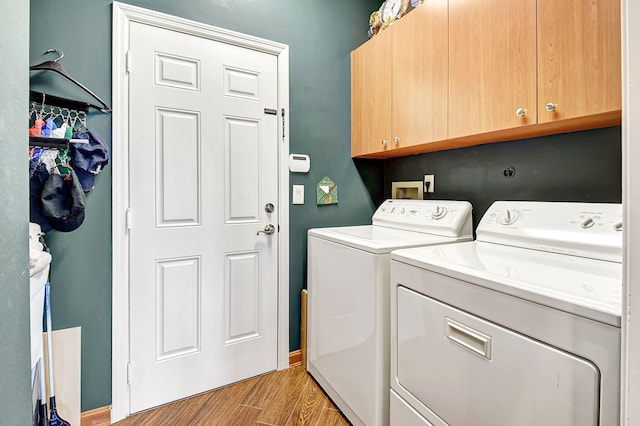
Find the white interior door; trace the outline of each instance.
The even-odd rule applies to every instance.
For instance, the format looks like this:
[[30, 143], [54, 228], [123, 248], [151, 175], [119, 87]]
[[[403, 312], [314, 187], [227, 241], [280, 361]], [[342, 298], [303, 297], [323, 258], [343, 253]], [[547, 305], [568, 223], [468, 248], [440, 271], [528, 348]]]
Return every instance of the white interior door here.
[[[277, 109], [277, 56], [140, 23], [132, 22], [130, 28], [129, 75], [130, 274], [130, 408], [132, 413], [221, 386], [277, 368], [277, 316], [278, 212], [264, 207], [271, 202], [278, 209], [278, 153], [277, 116], [265, 114], [265, 108]], [[258, 233], [270, 224], [276, 228], [274, 234]]]

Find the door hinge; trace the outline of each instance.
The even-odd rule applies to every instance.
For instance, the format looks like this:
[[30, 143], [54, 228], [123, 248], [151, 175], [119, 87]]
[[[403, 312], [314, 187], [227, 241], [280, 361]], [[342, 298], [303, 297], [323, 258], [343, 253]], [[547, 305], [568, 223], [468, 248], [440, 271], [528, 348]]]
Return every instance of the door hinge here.
[[125, 55], [125, 63], [126, 73], [128, 74], [130, 73], [131, 65], [131, 58], [130, 51], [127, 51]]
[[285, 109], [283, 108], [281, 109], [282, 121], [282, 139], [284, 142], [285, 138]]
[[131, 363], [127, 363], [127, 384], [129, 384], [130, 385], [132, 381], [132, 372]]
[[125, 224], [126, 230], [130, 230], [131, 228], [131, 209], [129, 208], [127, 208], [125, 212]]

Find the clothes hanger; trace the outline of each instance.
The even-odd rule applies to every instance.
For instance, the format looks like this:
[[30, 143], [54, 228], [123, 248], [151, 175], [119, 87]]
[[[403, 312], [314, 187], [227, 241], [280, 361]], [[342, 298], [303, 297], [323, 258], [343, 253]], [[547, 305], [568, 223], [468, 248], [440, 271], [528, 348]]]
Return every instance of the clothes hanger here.
[[98, 101], [100, 102], [101, 106], [97, 106], [90, 104], [88, 105], [104, 113], [111, 113], [112, 111], [101, 98], [81, 83], [70, 76], [58, 61], [64, 57], [64, 53], [58, 49], [49, 49], [44, 53], [46, 54], [54, 52], [58, 53], [59, 57], [53, 60], [46, 61], [40, 64], [34, 65], [30, 67], [30, 71], [52, 71], [61, 75], [85, 91]]

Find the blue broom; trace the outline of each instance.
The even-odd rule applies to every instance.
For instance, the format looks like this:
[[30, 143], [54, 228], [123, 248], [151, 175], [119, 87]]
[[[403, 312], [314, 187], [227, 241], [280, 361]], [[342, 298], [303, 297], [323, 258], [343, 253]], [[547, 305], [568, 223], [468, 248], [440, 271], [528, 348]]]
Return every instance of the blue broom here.
[[53, 350], [52, 345], [52, 332], [50, 302], [50, 284], [48, 281], [45, 285], [45, 311], [47, 327], [48, 353], [49, 375], [49, 387], [50, 391], [49, 406], [49, 426], [70, 426], [70, 424], [59, 416], [56, 409], [55, 393], [54, 388]]

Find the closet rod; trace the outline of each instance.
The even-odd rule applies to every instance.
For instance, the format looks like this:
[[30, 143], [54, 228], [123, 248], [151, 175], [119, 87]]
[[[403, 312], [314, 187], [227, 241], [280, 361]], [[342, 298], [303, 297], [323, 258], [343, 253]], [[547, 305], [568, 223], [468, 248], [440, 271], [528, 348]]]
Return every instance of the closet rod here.
[[42, 137], [36, 136], [29, 136], [29, 146], [32, 148], [36, 147], [41, 148], [69, 149], [69, 139], [57, 138]]
[[85, 102], [56, 96], [32, 90], [30, 90], [30, 101], [40, 105], [44, 103], [46, 105], [54, 106], [87, 113], [91, 107], [101, 111], [101, 107]]

